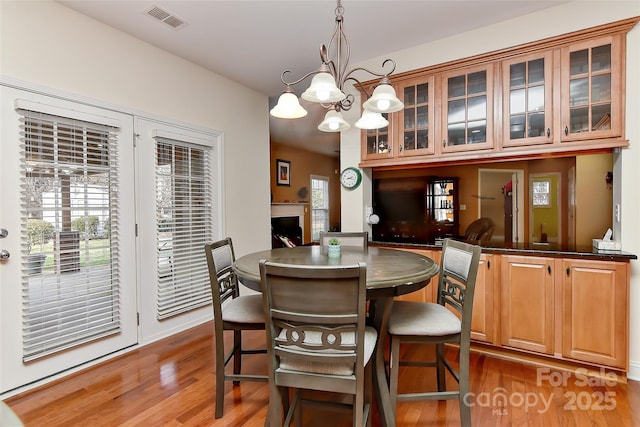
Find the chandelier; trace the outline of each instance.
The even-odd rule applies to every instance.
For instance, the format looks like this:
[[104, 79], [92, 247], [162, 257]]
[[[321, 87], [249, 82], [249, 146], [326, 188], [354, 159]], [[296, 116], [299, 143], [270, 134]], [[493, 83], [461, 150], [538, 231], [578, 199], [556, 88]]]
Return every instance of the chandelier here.
[[[344, 20], [343, 15], [344, 9], [338, 0], [335, 12], [335, 28], [328, 45], [322, 44], [320, 48], [321, 66], [316, 70], [308, 73], [297, 80], [289, 82], [284, 76], [292, 71], [286, 70], [281, 74], [281, 81], [286, 87], [275, 106], [269, 111], [271, 115], [278, 118], [291, 119], [300, 118], [306, 116], [307, 112], [301, 105], [292, 87], [313, 75], [309, 88], [300, 96], [307, 101], [317, 103], [328, 110], [322, 123], [318, 126], [319, 130], [327, 132], [337, 132], [349, 129], [350, 125], [343, 117], [341, 111], [349, 111], [354, 101], [354, 95], [345, 93], [344, 88], [346, 82], [350, 81], [356, 85], [364, 92], [368, 99], [363, 104], [363, 113], [359, 120], [355, 122], [356, 127], [363, 129], [377, 129], [386, 127], [389, 123], [381, 114], [400, 111], [405, 105], [398, 99], [393, 88], [390, 84], [389, 76], [395, 71], [396, 64], [392, 59], [386, 59], [382, 64], [382, 70], [389, 64], [391, 66], [388, 72], [377, 73], [361, 67], [347, 70], [350, 54], [350, 47], [343, 29]], [[352, 75], [359, 70], [381, 78], [379, 83], [370, 96], [363, 84]]]

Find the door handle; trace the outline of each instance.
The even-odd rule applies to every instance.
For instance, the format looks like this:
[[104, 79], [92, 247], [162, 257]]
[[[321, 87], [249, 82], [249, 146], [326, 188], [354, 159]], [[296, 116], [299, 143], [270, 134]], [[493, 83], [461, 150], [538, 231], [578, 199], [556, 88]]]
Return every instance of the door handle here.
[[2, 228], [0, 228], [0, 238], [6, 238], [8, 235], [8, 231], [6, 229]]
[[1, 251], [0, 249], [0, 260], [3, 260], [1, 261], [8, 259], [10, 257], [10, 253], [6, 250], [2, 249]]

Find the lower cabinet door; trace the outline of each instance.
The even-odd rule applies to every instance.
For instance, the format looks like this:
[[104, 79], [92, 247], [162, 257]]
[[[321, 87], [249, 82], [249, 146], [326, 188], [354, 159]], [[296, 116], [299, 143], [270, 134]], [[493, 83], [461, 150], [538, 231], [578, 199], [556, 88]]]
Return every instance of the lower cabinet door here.
[[553, 259], [544, 257], [531, 257], [504, 255], [501, 261], [501, 296], [500, 300], [501, 310], [501, 345], [546, 354], [553, 354], [554, 332], [554, 290]]
[[564, 357], [599, 364], [626, 369], [628, 361], [627, 355], [628, 313], [628, 263], [601, 261], [585, 261], [565, 259], [563, 265], [562, 356]]

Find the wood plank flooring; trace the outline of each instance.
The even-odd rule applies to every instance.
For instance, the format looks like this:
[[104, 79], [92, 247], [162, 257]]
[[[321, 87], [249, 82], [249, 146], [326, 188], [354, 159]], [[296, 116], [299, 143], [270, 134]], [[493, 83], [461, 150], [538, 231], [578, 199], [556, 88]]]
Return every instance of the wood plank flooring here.
[[[266, 414], [268, 393], [266, 384], [245, 382], [238, 386], [227, 385], [225, 393], [225, 416], [217, 421], [214, 417], [215, 370], [214, 365], [214, 342], [211, 324], [205, 324], [148, 346], [36, 390], [10, 398], [6, 401], [27, 426], [92, 426], [263, 426]], [[473, 426], [640, 426], [640, 383], [631, 381], [626, 384], [609, 384], [572, 375], [553, 370], [539, 370], [535, 367], [473, 353], [472, 360]], [[459, 426], [458, 401], [444, 402], [402, 402], [397, 407], [397, 423], [399, 427], [428, 426]], [[436, 382], [428, 369], [401, 368], [401, 391], [428, 389]], [[305, 427], [350, 426], [350, 415], [305, 411]], [[265, 372], [264, 354], [245, 357], [245, 369], [255, 372]], [[265, 339], [258, 332], [248, 334], [250, 346], [260, 347]], [[413, 347], [406, 357], [419, 357], [431, 349]], [[372, 419], [374, 427], [380, 425], [375, 406]]]

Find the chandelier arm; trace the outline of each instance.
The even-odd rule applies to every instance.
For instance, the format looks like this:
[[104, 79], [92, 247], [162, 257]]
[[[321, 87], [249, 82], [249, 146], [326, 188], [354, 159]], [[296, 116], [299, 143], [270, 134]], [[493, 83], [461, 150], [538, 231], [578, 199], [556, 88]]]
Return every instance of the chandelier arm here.
[[318, 71], [313, 71], [306, 74], [297, 80], [289, 82], [286, 81], [284, 77], [286, 73], [291, 73], [291, 71], [290, 70], [286, 70], [281, 74], [281, 79], [282, 83], [288, 87], [295, 85], [301, 82], [307, 78], [318, 73]]
[[[348, 76], [345, 80], [345, 82], [350, 80], [354, 82], [354, 86], [358, 87], [360, 90], [364, 92], [367, 98], [368, 99], [371, 95], [364, 85], [357, 78], [350, 76]], [[354, 71], [356, 70], [351, 70]]]

